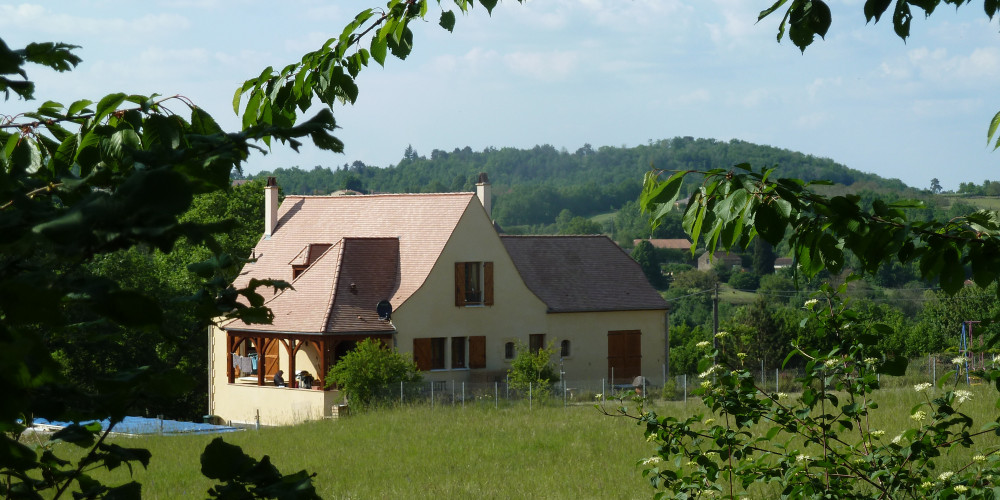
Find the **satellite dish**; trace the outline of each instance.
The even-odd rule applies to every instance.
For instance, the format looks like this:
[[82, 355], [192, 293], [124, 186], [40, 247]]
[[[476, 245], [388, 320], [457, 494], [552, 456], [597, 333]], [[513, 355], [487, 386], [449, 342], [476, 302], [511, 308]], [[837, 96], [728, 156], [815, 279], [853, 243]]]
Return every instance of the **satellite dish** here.
[[388, 320], [391, 318], [392, 308], [391, 303], [387, 300], [381, 300], [377, 305], [376, 309], [380, 320]]

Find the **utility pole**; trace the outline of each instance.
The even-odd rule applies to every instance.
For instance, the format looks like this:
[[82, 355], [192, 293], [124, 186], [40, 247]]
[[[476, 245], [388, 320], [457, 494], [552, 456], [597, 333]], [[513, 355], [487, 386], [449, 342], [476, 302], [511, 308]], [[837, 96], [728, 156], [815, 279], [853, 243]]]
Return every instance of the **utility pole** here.
[[718, 341], [716, 335], [719, 331], [719, 317], [718, 313], [719, 299], [719, 285], [717, 282], [715, 285], [715, 294], [713, 302], [713, 348], [717, 350], [718, 348]]

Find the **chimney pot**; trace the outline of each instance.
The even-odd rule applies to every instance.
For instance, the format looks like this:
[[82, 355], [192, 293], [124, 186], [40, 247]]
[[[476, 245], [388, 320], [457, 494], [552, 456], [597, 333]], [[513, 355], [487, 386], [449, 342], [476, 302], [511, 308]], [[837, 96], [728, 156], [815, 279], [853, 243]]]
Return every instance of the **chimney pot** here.
[[278, 194], [279, 189], [275, 177], [268, 177], [266, 186], [264, 190], [265, 214], [265, 221], [264, 234], [265, 238], [270, 238], [273, 234], [276, 228], [278, 217], [277, 218], [278, 208]]
[[491, 207], [492, 203], [491, 196], [491, 185], [485, 172], [479, 174], [476, 186], [476, 194], [483, 206], [488, 217], [492, 220]]

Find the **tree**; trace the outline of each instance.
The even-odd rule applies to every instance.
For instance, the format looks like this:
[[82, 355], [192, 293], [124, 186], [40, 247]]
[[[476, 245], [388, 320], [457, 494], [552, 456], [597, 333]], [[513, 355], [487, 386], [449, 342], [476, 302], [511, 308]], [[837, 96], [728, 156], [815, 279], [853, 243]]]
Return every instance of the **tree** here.
[[932, 178], [931, 181], [930, 185], [930, 189], [933, 194], [937, 194], [941, 193], [943, 189], [941, 185], [940, 186], [940, 181], [936, 178]]
[[[243, 118], [241, 131], [226, 133], [207, 112], [183, 96], [110, 94], [96, 101], [44, 102], [37, 110], [0, 122], [0, 178], [0, 318], [0, 381], [5, 393], [0, 413], [0, 486], [5, 497], [59, 497], [72, 487], [79, 497], [138, 498], [141, 487], [134, 481], [110, 488], [84, 475], [85, 467], [149, 464], [150, 452], [106, 443], [109, 431], [93, 425], [71, 425], [51, 438], [84, 447], [83, 457], [76, 463], [58, 458], [56, 450], [29, 447], [18, 438], [36, 415], [76, 421], [109, 418], [112, 426], [153, 394], [159, 397], [186, 392], [193, 383], [174, 368], [153, 369], [139, 364], [100, 379], [91, 393], [73, 384], [44, 342], [51, 338], [98, 335], [120, 336], [122, 331], [157, 330], [164, 315], [163, 299], [146, 290], [132, 288], [127, 281], [90, 274], [88, 265], [110, 253], [150, 247], [169, 255], [181, 239], [210, 249], [213, 257], [187, 266], [197, 276], [198, 292], [187, 298], [199, 318], [238, 317], [248, 322], [269, 322], [270, 314], [256, 290], [258, 286], [287, 287], [280, 281], [253, 281], [246, 289], [233, 289], [231, 279], [245, 255], [226, 255], [216, 236], [232, 229], [233, 222], [207, 223], [181, 221], [196, 195], [229, 190], [231, 177], [254, 150], [280, 143], [297, 149], [306, 138], [325, 151], [343, 152], [343, 143], [332, 134], [336, 127], [332, 109], [334, 103], [353, 103], [359, 94], [355, 78], [371, 59], [382, 65], [389, 53], [403, 60], [412, 50], [413, 36], [408, 23], [427, 17], [428, 0], [392, 1], [383, 9], [365, 9], [338, 35], [279, 71], [269, 67], [237, 89], [233, 109]], [[25, 68], [32, 64], [66, 72], [80, 62], [72, 44], [35, 42], [12, 50], [0, 39], [0, 92], [30, 100], [34, 87]], [[256, 483], [277, 480], [265, 495], [289, 498], [309, 498], [308, 473], [285, 479], [275, 470], [254, 466], [250, 475], [238, 478]], [[450, 31], [455, 24], [455, 12], [442, 9], [438, 24]], [[324, 106], [310, 118], [303, 114], [318, 101]], [[461, 13], [474, 7], [471, 1], [456, 2]], [[489, 12], [497, 2], [480, 1]]]
[[515, 346], [515, 357], [511, 362], [511, 366], [508, 370], [508, 383], [511, 388], [527, 393], [530, 389], [534, 394], [547, 393], [551, 388], [552, 383], [559, 380], [556, 369], [550, 360], [555, 353], [554, 344], [551, 342], [546, 346], [533, 351], [525, 344], [518, 342]]
[[394, 349], [390, 349], [377, 339], [370, 338], [361, 341], [355, 348], [342, 358], [330, 369], [327, 380], [328, 386], [336, 385], [346, 393], [350, 402], [362, 408], [370, 406], [385, 398], [387, 389], [394, 387], [398, 390], [400, 382], [407, 383], [419, 382], [421, 378], [417, 365], [409, 356], [404, 356]]
[[757, 238], [754, 243], [752, 261], [752, 269], [757, 275], [762, 276], [774, 273], [774, 268], [776, 257], [771, 244], [764, 240]]
[[663, 278], [660, 266], [660, 262], [653, 246], [648, 240], [642, 240], [632, 251], [631, 256], [640, 266], [649, 283], [656, 288], [662, 287]]

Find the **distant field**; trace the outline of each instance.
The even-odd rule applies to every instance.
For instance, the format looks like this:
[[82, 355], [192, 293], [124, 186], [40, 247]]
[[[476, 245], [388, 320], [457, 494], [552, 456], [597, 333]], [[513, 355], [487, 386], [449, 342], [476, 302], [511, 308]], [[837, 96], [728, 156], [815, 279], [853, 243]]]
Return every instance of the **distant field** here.
[[605, 223], [613, 219], [617, 213], [617, 211], [610, 211], [612, 212], [602, 213], [593, 216], [589, 219], [603, 226]]
[[726, 284], [720, 285], [719, 296], [720, 302], [726, 302], [736, 305], [752, 304], [756, 300], [758, 295], [754, 292], [748, 292], [735, 290]]
[[1000, 210], [1000, 197], [980, 196], [967, 196], [941, 195], [941, 199], [948, 200], [948, 206], [957, 202], [967, 203], [981, 209], [994, 210]]

